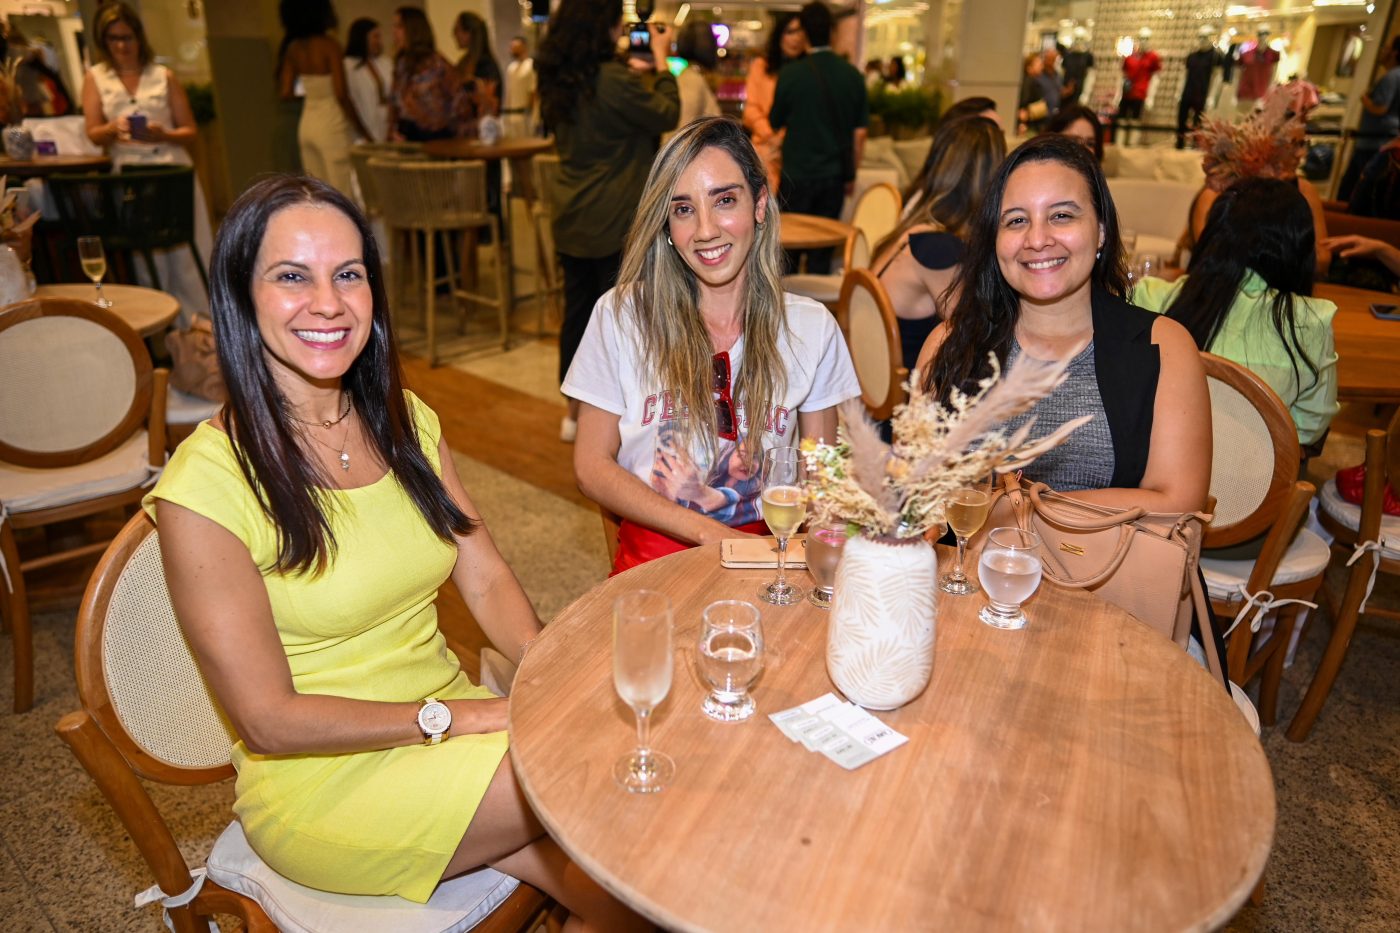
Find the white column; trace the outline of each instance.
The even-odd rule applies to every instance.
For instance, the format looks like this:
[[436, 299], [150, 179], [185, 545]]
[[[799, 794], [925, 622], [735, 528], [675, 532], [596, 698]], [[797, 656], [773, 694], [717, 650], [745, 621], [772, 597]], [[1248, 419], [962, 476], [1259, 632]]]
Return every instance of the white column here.
[[1020, 91], [1025, 24], [1029, 21], [1031, 0], [1004, 0], [994, 3], [970, 0], [963, 5], [958, 41], [957, 85], [952, 103], [971, 96], [987, 96], [995, 100], [1004, 125], [1013, 129]]

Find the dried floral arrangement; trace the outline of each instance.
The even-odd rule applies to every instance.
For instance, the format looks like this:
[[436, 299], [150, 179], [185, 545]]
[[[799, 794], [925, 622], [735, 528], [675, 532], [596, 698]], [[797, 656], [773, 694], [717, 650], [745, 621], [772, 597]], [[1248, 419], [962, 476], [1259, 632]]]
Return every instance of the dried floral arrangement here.
[[1050, 394], [1064, 379], [1067, 362], [1044, 363], [1023, 359], [1004, 376], [993, 354], [991, 373], [972, 395], [954, 390], [946, 406], [911, 382], [909, 400], [895, 409], [892, 420], [894, 444], [885, 444], [858, 399], [843, 403], [837, 444], [831, 445], [803, 439], [801, 448], [805, 457], [810, 510], [818, 521], [841, 521], [859, 526], [869, 535], [902, 539], [916, 538], [943, 524], [946, 499], [956, 490], [984, 482], [994, 471], [1004, 473], [1021, 469], [1041, 454], [1063, 442], [1068, 435], [1090, 419], [1087, 415], [1065, 423], [1043, 438], [1029, 439], [1035, 418], [1010, 433], [1002, 427], [1006, 420], [1030, 409], [1036, 401]]
[[1295, 93], [1284, 87], [1276, 87], [1265, 98], [1264, 106], [1239, 123], [1207, 118], [1193, 137], [1196, 147], [1205, 151], [1202, 162], [1207, 186], [1219, 193], [1238, 180], [1251, 177], [1289, 179], [1296, 175], [1305, 151], [1306, 125], [1304, 119], [1293, 112]]

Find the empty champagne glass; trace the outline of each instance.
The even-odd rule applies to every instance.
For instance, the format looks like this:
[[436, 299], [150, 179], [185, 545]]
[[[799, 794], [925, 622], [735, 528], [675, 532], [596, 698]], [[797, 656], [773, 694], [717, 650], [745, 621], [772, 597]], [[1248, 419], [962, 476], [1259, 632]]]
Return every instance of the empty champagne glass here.
[[799, 483], [799, 470], [800, 456], [798, 449], [793, 447], [779, 447], [765, 450], [762, 468], [762, 512], [768, 527], [777, 539], [778, 551], [776, 580], [760, 588], [759, 597], [770, 604], [787, 605], [800, 601], [804, 595], [803, 589], [785, 581], [787, 541], [800, 525], [805, 515], [804, 495]]
[[100, 307], [109, 309], [113, 303], [104, 297], [102, 290], [102, 281], [107, 270], [107, 262], [101, 238], [94, 236], [78, 237], [79, 258], [84, 272], [95, 284], [97, 293], [96, 304]]
[[1013, 527], [1001, 527], [991, 530], [979, 560], [979, 577], [990, 602], [980, 610], [979, 618], [988, 625], [1004, 629], [1019, 629], [1025, 626], [1027, 619], [1020, 605], [1036, 591], [1043, 573], [1037, 553], [1041, 542], [1037, 534]]
[[949, 498], [945, 511], [945, 516], [956, 537], [957, 547], [957, 562], [954, 570], [940, 577], [940, 589], [944, 592], [955, 595], [968, 595], [977, 592], [977, 584], [968, 578], [964, 570], [966, 546], [969, 538], [981, 528], [989, 512], [991, 501], [989, 491], [971, 487], [955, 490]]
[[698, 654], [699, 667], [703, 678], [711, 689], [703, 701], [702, 710], [710, 718], [721, 721], [742, 721], [753, 715], [757, 706], [748, 691], [762, 670], [764, 645], [759, 609], [750, 603], [740, 600], [722, 600], [711, 603], [703, 612]]
[[808, 601], [819, 608], [831, 609], [836, 573], [847, 537], [845, 524], [840, 522], [809, 526], [805, 542], [806, 564], [815, 585], [808, 597]]
[[673, 666], [671, 602], [665, 594], [649, 590], [637, 590], [620, 596], [613, 605], [613, 670], [615, 687], [620, 697], [634, 709], [637, 721], [638, 743], [636, 749], [616, 762], [613, 769], [614, 779], [629, 792], [646, 793], [661, 791], [675, 775], [675, 764], [669, 756], [649, 748], [649, 724], [651, 714], [667, 695], [671, 687]]

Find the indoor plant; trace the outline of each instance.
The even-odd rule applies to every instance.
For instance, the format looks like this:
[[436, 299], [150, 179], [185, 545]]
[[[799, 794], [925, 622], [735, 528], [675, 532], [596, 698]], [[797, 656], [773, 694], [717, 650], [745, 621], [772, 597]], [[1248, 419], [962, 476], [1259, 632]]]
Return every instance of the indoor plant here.
[[842, 405], [842, 425], [835, 445], [803, 441], [810, 511], [816, 521], [845, 521], [850, 533], [838, 571], [828, 638], [827, 668], [836, 686], [853, 702], [870, 708], [893, 709], [910, 701], [926, 687], [932, 674], [935, 623], [936, 559], [928, 537], [941, 535], [948, 496], [962, 488], [984, 482], [992, 473], [1018, 470], [1088, 420], [1087, 416], [1066, 423], [1044, 437], [1030, 440], [1034, 419], [1012, 432], [1002, 425], [1052, 391], [1064, 377], [1064, 363], [1045, 364], [1024, 360], [1003, 377], [994, 356], [991, 373], [971, 395], [954, 390], [946, 404], [914, 383], [908, 402], [896, 408], [892, 420], [894, 442], [886, 445], [858, 400]]

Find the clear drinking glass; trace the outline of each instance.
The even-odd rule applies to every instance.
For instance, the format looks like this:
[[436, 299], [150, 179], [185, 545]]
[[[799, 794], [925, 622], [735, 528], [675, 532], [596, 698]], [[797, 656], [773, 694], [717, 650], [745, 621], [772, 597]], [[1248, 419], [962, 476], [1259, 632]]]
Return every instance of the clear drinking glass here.
[[702, 678], [712, 688], [702, 703], [702, 710], [708, 717], [720, 721], [742, 721], [753, 715], [757, 706], [748, 691], [762, 670], [764, 644], [759, 609], [751, 603], [740, 600], [721, 600], [710, 604], [704, 611], [697, 656]]
[[1037, 554], [1041, 542], [1037, 534], [1013, 527], [999, 527], [991, 531], [979, 561], [979, 577], [990, 602], [980, 610], [979, 618], [988, 625], [1004, 629], [1019, 629], [1025, 626], [1027, 619], [1020, 605], [1037, 590], [1042, 574], [1041, 564]]
[[80, 261], [84, 272], [95, 284], [97, 293], [96, 304], [100, 307], [109, 309], [113, 303], [104, 297], [102, 290], [102, 281], [107, 270], [107, 262], [101, 238], [94, 236], [84, 236], [77, 239]]
[[786, 554], [788, 540], [805, 518], [804, 494], [799, 484], [799, 470], [800, 456], [798, 449], [793, 447], [780, 447], [765, 450], [762, 468], [762, 508], [764, 519], [778, 542], [777, 574], [775, 581], [760, 588], [758, 595], [763, 601], [776, 605], [788, 605], [800, 601], [804, 595], [802, 588], [787, 582], [785, 574]]
[[651, 714], [667, 695], [671, 687], [673, 667], [672, 631], [672, 608], [668, 596], [655, 591], [636, 590], [619, 597], [613, 605], [613, 668], [615, 687], [620, 697], [634, 709], [637, 720], [638, 744], [636, 749], [616, 762], [613, 769], [614, 779], [631, 793], [644, 793], [661, 791], [675, 775], [675, 764], [670, 757], [649, 747], [649, 724]]
[[1134, 256], [1132, 264], [1132, 277], [1134, 284], [1140, 283], [1143, 278], [1150, 276], [1160, 276], [1162, 269], [1162, 261], [1160, 256], [1154, 253], [1139, 253]]
[[806, 564], [815, 585], [808, 597], [808, 601], [819, 608], [831, 609], [835, 577], [846, 540], [846, 528], [844, 523], [830, 523], [809, 527], [805, 543]]
[[957, 547], [957, 562], [954, 570], [940, 577], [940, 589], [944, 592], [955, 595], [967, 595], [977, 592], [978, 585], [966, 576], [964, 569], [966, 547], [969, 538], [981, 528], [990, 510], [991, 494], [985, 489], [967, 487], [955, 491], [950, 497], [945, 512], [945, 516], [956, 537]]

